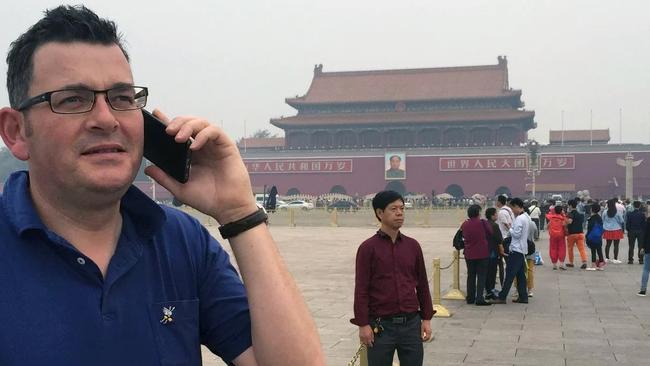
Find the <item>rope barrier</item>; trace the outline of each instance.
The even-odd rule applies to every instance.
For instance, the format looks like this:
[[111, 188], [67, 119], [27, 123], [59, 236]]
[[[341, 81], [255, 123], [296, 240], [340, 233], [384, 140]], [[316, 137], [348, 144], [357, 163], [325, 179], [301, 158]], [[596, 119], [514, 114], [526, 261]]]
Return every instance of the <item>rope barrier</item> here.
[[455, 257], [450, 264], [446, 266], [439, 268], [442, 270], [444, 270], [448, 269], [455, 263], [456, 259]]
[[360, 361], [359, 366], [366, 366], [368, 365], [367, 358], [367, 349], [365, 345], [361, 344], [355, 354], [351, 360], [348, 364], [348, 366], [355, 366], [355, 365], [358, 359]]

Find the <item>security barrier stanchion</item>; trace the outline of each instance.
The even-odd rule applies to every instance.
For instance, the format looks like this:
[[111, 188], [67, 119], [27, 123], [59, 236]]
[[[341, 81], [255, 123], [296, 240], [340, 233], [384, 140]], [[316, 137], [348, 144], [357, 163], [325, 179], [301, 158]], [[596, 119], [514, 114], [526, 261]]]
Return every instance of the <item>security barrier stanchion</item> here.
[[368, 348], [364, 347], [360, 355], [360, 366], [368, 366], [368, 360], [367, 349]]
[[295, 219], [295, 210], [291, 208], [289, 208], [289, 225], [290, 227], [294, 227], [296, 226]]
[[424, 218], [424, 226], [426, 227], [430, 227], [430, 219], [431, 209], [428, 207], [427, 207], [424, 212], [425, 213]]
[[337, 210], [335, 209], [333, 209], [330, 214], [330, 226], [334, 227], [338, 227], [338, 217]]
[[451, 314], [448, 309], [441, 305], [441, 297], [440, 293], [441, 289], [441, 265], [440, 258], [434, 258], [433, 263], [434, 272], [433, 273], [433, 307], [435, 311], [434, 317], [451, 317]]
[[453, 266], [453, 280], [452, 289], [447, 292], [443, 297], [443, 299], [448, 300], [465, 300], [466, 298], [465, 294], [460, 290], [460, 253], [458, 250], [454, 250], [453, 257], [454, 255]]

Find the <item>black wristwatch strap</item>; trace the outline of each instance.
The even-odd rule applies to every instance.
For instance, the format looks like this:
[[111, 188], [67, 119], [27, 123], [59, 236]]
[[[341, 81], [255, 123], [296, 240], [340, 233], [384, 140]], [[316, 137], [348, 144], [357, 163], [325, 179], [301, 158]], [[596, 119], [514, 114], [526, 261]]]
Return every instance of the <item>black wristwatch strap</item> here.
[[268, 216], [261, 207], [256, 212], [243, 218], [239, 220], [228, 223], [219, 227], [220, 234], [224, 239], [228, 239], [236, 236], [250, 229], [263, 223], [267, 223]]

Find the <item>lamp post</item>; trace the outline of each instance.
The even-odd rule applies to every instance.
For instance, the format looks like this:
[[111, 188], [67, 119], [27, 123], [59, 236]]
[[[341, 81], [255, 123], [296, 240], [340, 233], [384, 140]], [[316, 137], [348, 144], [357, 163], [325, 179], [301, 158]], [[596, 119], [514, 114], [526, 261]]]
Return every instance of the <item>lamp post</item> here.
[[539, 154], [540, 146], [538, 142], [533, 139], [528, 139], [526, 142], [521, 144], [521, 146], [526, 148], [528, 156], [528, 163], [526, 167], [526, 172], [529, 177], [531, 177], [532, 185], [532, 194], [533, 198], [536, 198], [536, 178], [541, 172], [541, 168], [539, 164]]

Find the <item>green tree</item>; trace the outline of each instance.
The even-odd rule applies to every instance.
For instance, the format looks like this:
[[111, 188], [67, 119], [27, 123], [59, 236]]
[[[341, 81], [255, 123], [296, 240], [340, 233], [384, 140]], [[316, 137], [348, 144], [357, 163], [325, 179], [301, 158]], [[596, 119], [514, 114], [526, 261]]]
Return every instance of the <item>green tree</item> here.
[[252, 136], [254, 138], [274, 138], [278, 136], [276, 134], [272, 134], [268, 129], [260, 129], [256, 131], [255, 131]]

